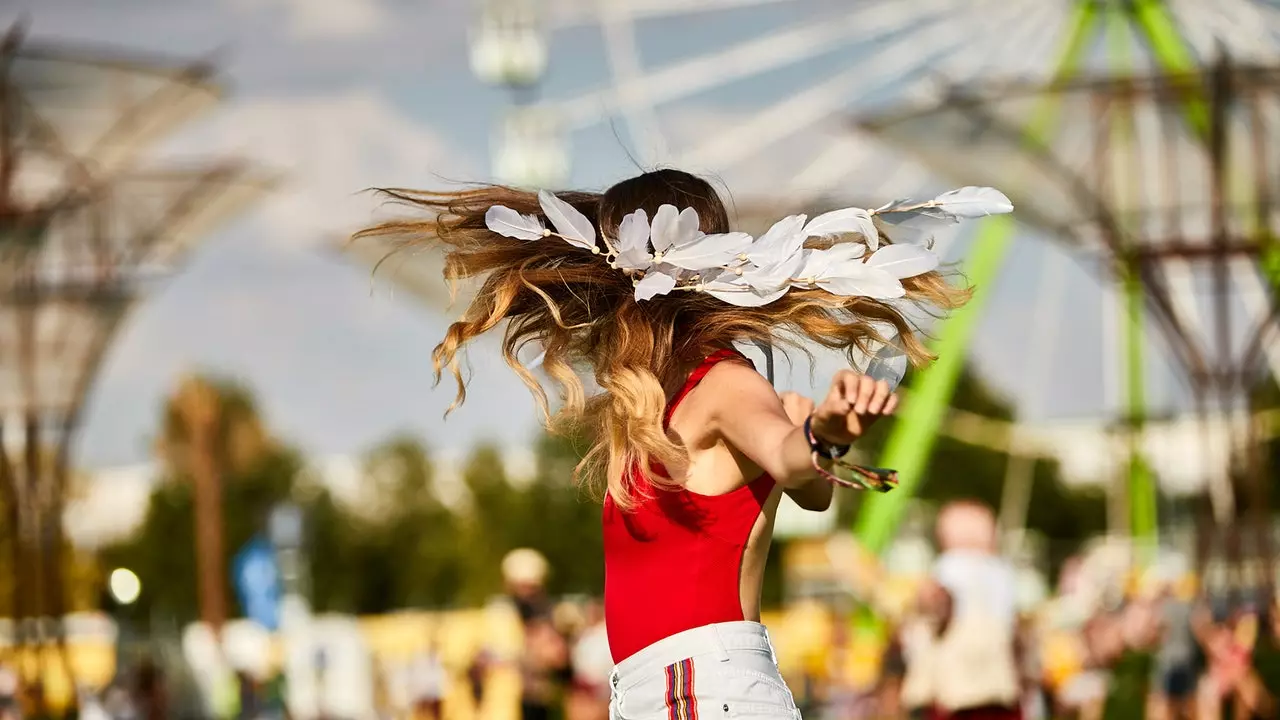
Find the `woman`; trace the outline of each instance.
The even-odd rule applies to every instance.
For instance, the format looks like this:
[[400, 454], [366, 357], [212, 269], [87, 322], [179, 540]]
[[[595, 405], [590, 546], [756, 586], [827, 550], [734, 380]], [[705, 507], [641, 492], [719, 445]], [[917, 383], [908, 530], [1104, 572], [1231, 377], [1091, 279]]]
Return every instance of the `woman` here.
[[[903, 353], [919, 363], [928, 357], [903, 309], [910, 304], [945, 310], [962, 304], [967, 293], [950, 287], [936, 271], [937, 259], [921, 245], [884, 245], [869, 211], [851, 208], [813, 218], [786, 217], [759, 239], [731, 231], [725, 206], [708, 182], [683, 172], [659, 169], [622, 182], [602, 193], [529, 193], [498, 186], [446, 193], [394, 190], [389, 195], [428, 212], [428, 219], [388, 222], [360, 234], [396, 238], [403, 244], [431, 243], [445, 250], [445, 275], [452, 280], [483, 277], [482, 286], [461, 319], [451, 325], [433, 357], [437, 375], [448, 368], [458, 381], [458, 404], [465, 398], [459, 355], [466, 343], [504, 323], [504, 358], [529, 386], [550, 425], [588, 427], [596, 438], [577, 474], [604, 490], [605, 618], [613, 660], [611, 714], [620, 718], [796, 717], [795, 702], [780, 676], [759, 611], [761, 585], [774, 517], [783, 492], [807, 510], [825, 510], [832, 501], [832, 481], [850, 467], [839, 460], [876, 419], [892, 413], [898, 402], [887, 383], [846, 371], [836, 375], [825, 398], [812, 410], [797, 398], [789, 399], [794, 420], [771, 385], [733, 347], [738, 342], [813, 342], [860, 357], [896, 333]], [[1012, 209], [1005, 197], [989, 189], [968, 188], [922, 204], [890, 203], [879, 213], [942, 222]], [[541, 368], [558, 385], [563, 405], [555, 419], [547, 414], [547, 393], [519, 356], [526, 344], [542, 349]], [[866, 472], [862, 483], [888, 490], [884, 475]], [[588, 398], [580, 372], [588, 373], [601, 392]]]

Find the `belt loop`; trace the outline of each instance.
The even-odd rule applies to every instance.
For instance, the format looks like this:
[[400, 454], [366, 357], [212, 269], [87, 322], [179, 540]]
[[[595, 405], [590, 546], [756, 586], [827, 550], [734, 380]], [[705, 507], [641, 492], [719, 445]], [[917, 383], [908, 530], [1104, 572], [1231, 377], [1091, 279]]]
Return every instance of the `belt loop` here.
[[726, 646], [721, 635], [721, 627], [718, 625], [711, 626], [714, 645], [714, 649], [716, 653], [717, 660], [721, 662], [728, 662], [730, 659]]
[[775, 667], [778, 667], [776, 652], [767, 628], [761, 626], [761, 632], [769, 651], [770, 657]]

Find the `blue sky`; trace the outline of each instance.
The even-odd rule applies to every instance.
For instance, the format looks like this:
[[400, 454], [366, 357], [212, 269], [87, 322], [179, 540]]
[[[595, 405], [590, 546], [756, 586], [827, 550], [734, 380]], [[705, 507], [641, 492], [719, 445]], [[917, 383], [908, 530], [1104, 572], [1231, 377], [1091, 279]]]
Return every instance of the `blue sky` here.
[[[482, 439], [524, 445], [536, 430], [536, 417], [526, 391], [484, 342], [469, 354], [474, 373], [468, 405], [443, 422], [452, 389], [431, 387], [430, 352], [449, 320], [443, 312], [421, 306], [387, 282], [372, 282], [368, 270], [328, 248], [373, 215], [374, 202], [357, 191], [372, 185], [432, 186], [439, 178], [487, 180], [490, 139], [509, 96], [475, 81], [467, 67], [466, 29], [472, 5], [464, 0], [117, 0], [18, 0], [18, 11], [0, 10], [5, 25], [26, 11], [32, 38], [111, 45], [183, 58], [215, 57], [230, 94], [224, 107], [165, 142], [156, 159], [239, 154], [283, 175], [284, 185], [253, 210], [212, 234], [184, 268], [135, 312], [123, 329], [98, 378], [77, 450], [81, 465], [99, 467], [145, 460], [162, 397], [186, 371], [205, 370], [240, 377], [256, 390], [271, 428], [310, 453], [358, 452], [399, 429], [419, 433], [438, 448], [464, 448]], [[981, 373], [1014, 399], [1032, 398], [1036, 418], [1099, 416], [1107, 405], [1103, 386], [1102, 295], [1088, 273], [1057, 250], [1028, 235], [1020, 238], [982, 323], [974, 356]], [[848, 47], [763, 75], [728, 83], [659, 109], [663, 132], [678, 146], [694, 146], [860, 56]], [[648, 22], [641, 28], [641, 54], [647, 64], [661, 65], [800, 24], [819, 22], [846, 6], [833, 0], [800, 1]], [[797, 158], [816, 157], [847, 132], [843, 113], [834, 113], [801, 132], [748, 153], [732, 167], [713, 168], [739, 199], [767, 197], [780, 179], [798, 172]], [[589, 24], [555, 32], [545, 98], [567, 98], [609, 83], [600, 28]], [[1048, 390], [1031, 393], [1024, 362], [1045, 253], [1051, 263], [1065, 263], [1065, 298]], [[572, 135], [573, 183], [598, 188], [633, 172], [635, 152], [622, 121], [604, 121]], [[808, 392], [839, 364], [824, 355], [813, 380], [803, 364], [782, 383]], [[841, 177], [834, 194], [882, 195], [878, 178]], [[1157, 373], [1153, 394], [1157, 404], [1175, 397], [1165, 373]], [[950, 258], [962, 259], [968, 239], [950, 243]]]

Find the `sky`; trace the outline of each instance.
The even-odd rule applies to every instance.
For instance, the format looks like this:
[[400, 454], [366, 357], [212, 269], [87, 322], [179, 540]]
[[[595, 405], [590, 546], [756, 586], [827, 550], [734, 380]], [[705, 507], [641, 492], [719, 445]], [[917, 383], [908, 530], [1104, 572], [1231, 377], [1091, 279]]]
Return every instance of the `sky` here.
[[[434, 388], [429, 355], [449, 322], [448, 311], [424, 305], [334, 248], [342, 238], [374, 217], [378, 203], [361, 190], [373, 186], [437, 187], [446, 180], [490, 180], [492, 137], [513, 96], [476, 80], [469, 71], [467, 39], [473, 4], [465, 0], [117, 0], [13, 0], [0, 10], [0, 25], [26, 15], [31, 39], [113, 46], [172, 58], [213, 59], [228, 96], [220, 108], [163, 142], [148, 160], [157, 163], [228, 155], [251, 160], [282, 183], [259, 204], [206, 237], [198, 250], [128, 318], [98, 374], [75, 452], [82, 468], [99, 468], [147, 461], [162, 400], [186, 372], [205, 371], [239, 378], [254, 390], [272, 431], [312, 455], [357, 453], [398, 431], [417, 433], [435, 448], [456, 451], [482, 441], [525, 446], [537, 431], [537, 417], [528, 394], [486, 340], [471, 349], [472, 380], [467, 404], [444, 420], [453, 392], [448, 382]], [[771, 134], [766, 118], [798, 111], [778, 106], [799, 91], [818, 97], [843, 87], [824, 78], [864, 56], [837, 45], [826, 55], [756, 75], [724, 79], [652, 111], [669, 151], [717, 177], [741, 204], [774, 195], [783, 178], [822, 177], [829, 195], [888, 198], [897, 164], [886, 151], [883, 177], [868, 177], [840, 164], [841, 153], [857, 153], [867, 141], [849, 138], [848, 103], [829, 102], [796, 132]], [[1086, 263], [1023, 228], [984, 313], [971, 355], [977, 372], [1033, 419], [1105, 417], [1116, 402], [1105, 368], [1120, 358], [1104, 336], [1104, 294]], [[636, 32], [643, 67], [662, 67], [800, 28], [819, 27], [847, 6], [834, 0], [799, 0], [645, 20]], [[602, 188], [651, 161], [659, 145], [633, 136], [625, 121], [604, 116], [569, 135], [573, 186]], [[547, 77], [535, 95], [545, 101], [573, 98], [611, 86], [607, 47], [601, 24], [590, 22], [553, 31]], [[1037, 374], [1026, 369], [1027, 339], [1038, 321], [1047, 267], [1062, 281], [1049, 369]], [[814, 393], [841, 361], [824, 354], [813, 373], [804, 362], [784, 373], [780, 385]], [[1163, 359], [1154, 352], [1151, 397], [1157, 407], [1179, 397]], [[964, 235], [942, 239], [949, 260], [962, 261], [973, 240]]]

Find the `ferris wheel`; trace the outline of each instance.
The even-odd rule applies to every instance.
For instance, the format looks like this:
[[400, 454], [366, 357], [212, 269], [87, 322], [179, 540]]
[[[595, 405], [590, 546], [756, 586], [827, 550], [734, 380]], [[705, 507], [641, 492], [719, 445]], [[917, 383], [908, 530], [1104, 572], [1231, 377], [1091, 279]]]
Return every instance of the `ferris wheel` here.
[[[918, 187], [927, 181], [919, 165], [892, 158], [852, 130], [847, 119], [853, 109], [883, 102], [901, 93], [919, 94], [1003, 68], [1019, 67], [1031, 74], [1051, 66], [1052, 34], [1062, 27], [1068, 7], [1056, 3], [953, 0], [834, 2], [827, 0], [715, 0], [699, 3], [640, 0], [629, 2], [485, 2], [473, 38], [473, 67], [482, 79], [522, 90], [495, 130], [494, 175], [515, 184], [564, 184], [577, 163], [576, 139], [604, 127], [640, 166], [673, 165], [734, 180], [736, 171], [766, 156], [785, 180], [768, 184], [770, 197], [827, 195], [850, 177], [875, 177], [880, 188]], [[557, 59], [592, 45], [598, 47], [600, 58], [576, 85], [561, 90], [555, 82], [538, 83], [546, 73], [557, 73]], [[733, 113], [698, 124], [695, 117], [708, 97], [749, 96]], [[779, 151], [791, 162], [777, 168]], [[764, 195], [762, 187], [746, 187], [745, 192]]]
[[[520, 185], [562, 185], [583, 162], [581, 138], [604, 127], [640, 166], [671, 165], [733, 179], [737, 171], [766, 156], [774, 170], [766, 188], [770, 196], [793, 195], [797, 201], [837, 193], [852, 178], [874, 178], [879, 193], [918, 189], [930, 181], [922, 167], [886, 150], [852, 128], [850, 118], [873, 108], [925, 99], [983, 77], [1043, 81], [1058, 73], [1057, 60], [1072, 30], [1072, 15], [1083, 5], [1103, 7], [1116, 3], [1093, 0], [862, 0], [854, 3], [829, 0], [545, 0], [480, 0], [472, 38], [472, 68], [483, 81], [511, 88], [516, 99], [495, 128], [492, 167], [497, 178]], [[1215, 3], [1174, 0], [1124, 4], [1158, 6], [1207, 55], [1221, 42], [1239, 59], [1274, 58], [1280, 11], [1269, 2], [1231, 0]], [[1115, 38], [1088, 49], [1078, 74], [1115, 72]], [[1137, 69], [1153, 65], [1155, 51], [1139, 37], [1120, 38]], [[702, 124], [687, 120], [709, 101], [734, 109]], [[746, 187], [747, 192], [764, 194], [764, 187]], [[573, 82], [559, 82], [558, 75], [573, 75]], [[584, 50], [599, 55], [584, 63]]]
[[[528, 188], [601, 184], [607, 177], [597, 155], [623, 153], [641, 167], [668, 165], [721, 178], [734, 190], [740, 214], [770, 217], [825, 203], [867, 201], [852, 188], [874, 188], [877, 198], [919, 195], [942, 181], [976, 176], [1008, 190], [1041, 181], [1044, 176], [1013, 161], [982, 169], [980, 152], [995, 148], [982, 124], [931, 111], [920, 114], [931, 124], [879, 132], [856, 120], [906, 107], [925, 108], [995, 81], [1026, 88], [1166, 73], [1197, 73], [1220, 60], [1260, 67], [1280, 65], [1280, 5], [1270, 0], [870, 0], [480, 0], [472, 38], [472, 65], [481, 80], [512, 89], [512, 101], [496, 124], [492, 151], [494, 177]], [[1072, 161], [1097, 127], [1060, 121], [1039, 93], [1026, 93], [1027, 101], [998, 99], [1018, 115], [1035, 115], [1047, 150]], [[1170, 287], [1160, 312], [1195, 326], [1194, 273], [1172, 260], [1161, 267]], [[977, 286], [996, 278], [1010, 229], [976, 241], [967, 265]], [[1032, 388], [1051, 366], [1058, 340], [1050, 322], [1031, 329], [1028, 369]], [[1043, 286], [1035, 316], [1055, 315], [1066, 290], [1049, 254], [1041, 254]], [[1266, 305], [1269, 293], [1249, 267], [1236, 263], [1231, 269], [1239, 283], [1256, 289], [1246, 301]], [[1061, 233], [1026, 195], [1024, 221], [1057, 240]], [[971, 334], [963, 327], [943, 338], [953, 356], [964, 356]], [[952, 382], [925, 383], [931, 402], [946, 404]], [[1131, 309], [1111, 307], [1109, 314], [1142, 325]], [[913, 143], [910, 132], [940, 132], [931, 143]], [[1280, 365], [1280, 350], [1268, 345], [1273, 373]], [[1129, 387], [1130, 411], [1142, 394]], [[1260, 111], [1280, 115], [1280, 103]], [[1089, 245], [1075, 237], [1073, 249]]]

